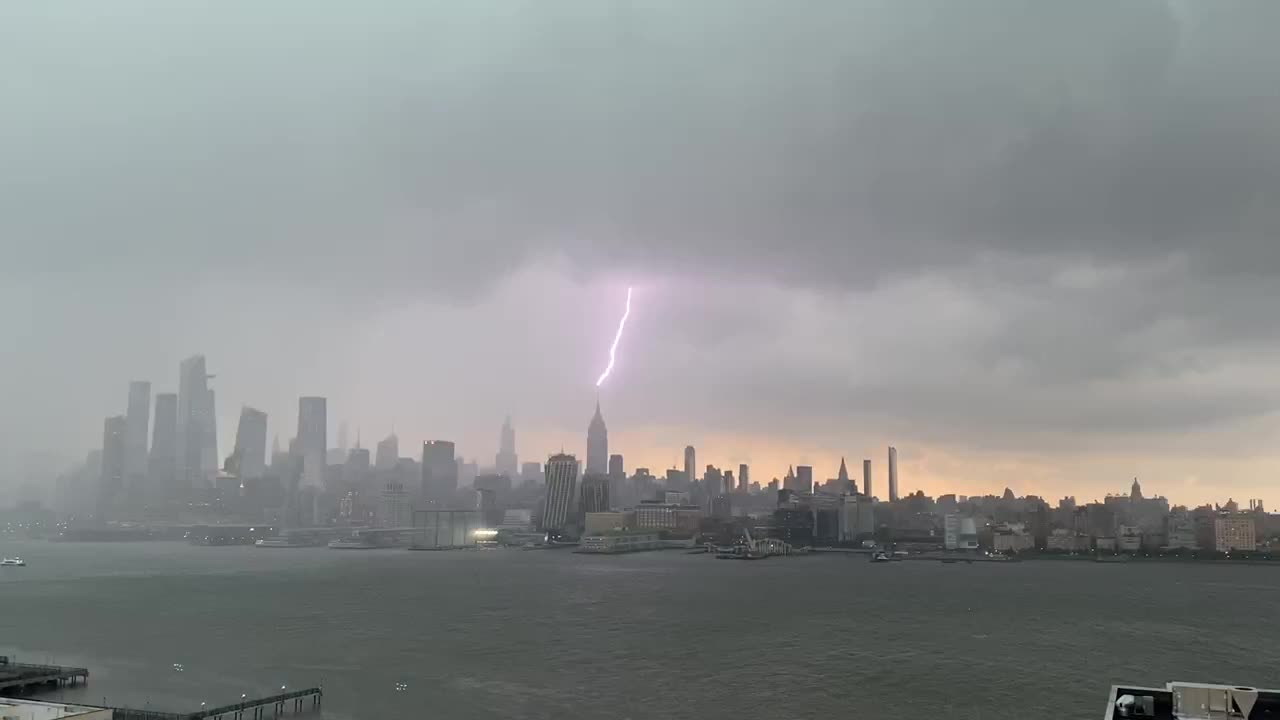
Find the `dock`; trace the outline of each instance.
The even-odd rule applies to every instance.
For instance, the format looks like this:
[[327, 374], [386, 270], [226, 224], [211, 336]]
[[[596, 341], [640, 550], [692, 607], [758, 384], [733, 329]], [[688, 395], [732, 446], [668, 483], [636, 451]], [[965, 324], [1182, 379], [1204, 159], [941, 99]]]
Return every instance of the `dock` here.
[[103, 706], [95, 706], [112, 710], [114, 720], [263, 720], [268, 717], [277, 718], [291, 712], [295, 714], [319, 709], [323, 692], [321, 687], [312, 687], [259, 698], [250, 698], [237, 703], [211, 708], [206, 708], [190, 713], [173, 713], [148, 710]]
[[9, 694], [29, 694], [69, 685], [81, 684], [87, 681], [89, 671], [84, 668], [32, 664], [14, 663], [6, 656], [0, 656], [0, 695]]

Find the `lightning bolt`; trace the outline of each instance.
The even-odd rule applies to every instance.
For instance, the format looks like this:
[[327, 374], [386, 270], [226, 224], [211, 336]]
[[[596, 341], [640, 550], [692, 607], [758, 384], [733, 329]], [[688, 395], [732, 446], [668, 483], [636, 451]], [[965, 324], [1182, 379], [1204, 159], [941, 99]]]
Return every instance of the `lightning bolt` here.
[[617, 348], [623, 334], [626, 322], [630, 312], [631, 306], [632, 288], [628, 287], [624, 312], [620, 320], [615, 337], [609, 351], [609, 360], [607, 366], [599, 377], [596, 383], [596, 387], [600, 387], [610, 374], [614, 366]]

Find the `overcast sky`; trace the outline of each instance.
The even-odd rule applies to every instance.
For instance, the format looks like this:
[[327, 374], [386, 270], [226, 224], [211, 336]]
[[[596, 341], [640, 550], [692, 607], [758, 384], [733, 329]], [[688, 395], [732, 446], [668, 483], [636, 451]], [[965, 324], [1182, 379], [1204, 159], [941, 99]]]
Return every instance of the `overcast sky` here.
[[89, 0], [0, 3], [0, 466], [11, 489], [41, 457], [76, 458], [101, 440], [102, 417], [123, 412], [130, 378], [174, 391], [180, 359], [201, 351], [216, 375], [221, 455], [228, 453], [241, 403], [263, 408], [283, 444], [295, 431], [298, 394], [329, 396], [331, 438], [342, 419], [370, 445], [395, 427], [406, 455], [424, 438], [455, 438], [463, 455], [491, 463], [503, 414], [513, 415], [522, 460], [585, 449], [585, 431], [627, 286], [635, 286], [634, 308], [614, 373], [600, 394], [614, 452], [660, 471], [694, 443], [701, 464], [749, 462], [762, 482], [806, 461], [828, 478], [841, 458], [873, 457], [883, 496], [885, 444], [899, 446], [903, 488], [1099, 497], [1140, 475], [1147, 489], [1187, 503], [1273, 495], [1280, 472], [1280, 282], [1280, 2], [899, 0], [548, 0], [332, 2], [315, 0]]

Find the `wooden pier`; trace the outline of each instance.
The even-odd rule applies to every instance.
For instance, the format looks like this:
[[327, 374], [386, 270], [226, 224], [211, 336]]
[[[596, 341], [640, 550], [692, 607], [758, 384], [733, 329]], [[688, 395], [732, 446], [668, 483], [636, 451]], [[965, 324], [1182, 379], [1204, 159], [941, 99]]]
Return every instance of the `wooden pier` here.
[[87, 682], [89, 671], [84, 668], [17, 663], [11, 662], [7, 656], [0, 656], [0, 694], [24, 694], [40, 692], [59, 687]]
[[247, 699], [237, 703], [211, 708], [206, 708], [190, 713], [173, 713], [127, 708], [99, 706], [113, 711], [114, 720], [263, 720], [268, 717], [276, 718], [291, 712], [295, 714], [319, 709], [323, 692], [319, 686], [281, 693], [267, 697]]

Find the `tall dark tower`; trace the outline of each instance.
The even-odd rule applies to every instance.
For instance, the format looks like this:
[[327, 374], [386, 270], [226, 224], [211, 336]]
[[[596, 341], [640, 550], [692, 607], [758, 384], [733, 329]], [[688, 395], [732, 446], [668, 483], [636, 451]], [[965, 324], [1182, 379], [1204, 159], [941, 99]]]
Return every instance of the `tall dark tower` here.
[[599, 402], [597, 401], [595, 412], [590, 422], [587, 435], [587, 460], [585, 470], [586, 475], [606, 475], [608, 471], [608, 432], [600, 410]]

